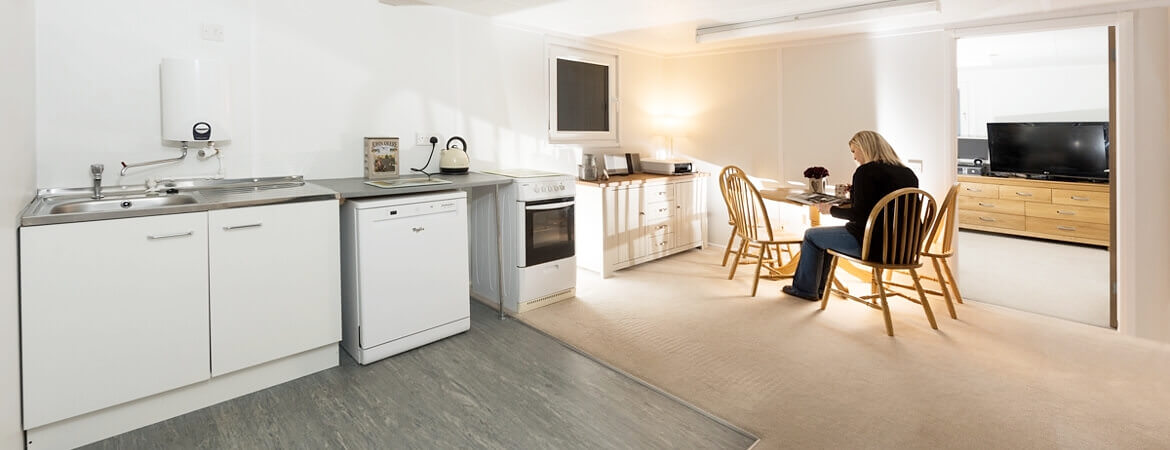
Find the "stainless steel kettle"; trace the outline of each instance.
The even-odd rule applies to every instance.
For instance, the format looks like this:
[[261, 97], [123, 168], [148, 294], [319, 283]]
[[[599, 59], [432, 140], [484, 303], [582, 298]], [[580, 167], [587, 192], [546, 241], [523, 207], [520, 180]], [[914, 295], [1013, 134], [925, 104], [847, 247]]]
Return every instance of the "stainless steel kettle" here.
[[[452, 136], [446, 144], [446, 148], [441, 151], [439, 165], [441, 173], [464, 173], [468, 172], [469, 166], [469, 158], [466, 150], [467, 145], [464, 139], [458, 136]], [[453, 141], [458, 141], [460, 147], [453, 147]]]

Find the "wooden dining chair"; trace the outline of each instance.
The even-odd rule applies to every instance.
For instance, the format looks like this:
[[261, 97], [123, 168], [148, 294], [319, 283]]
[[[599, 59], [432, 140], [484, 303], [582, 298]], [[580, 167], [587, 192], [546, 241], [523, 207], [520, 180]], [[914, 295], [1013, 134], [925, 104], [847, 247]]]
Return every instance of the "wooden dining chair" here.
[[762, 270], [767, 269], [770, 277], [775, 279], [792, 277], [792, 273], [782, 273], [779, 269], [785, 263], [781, 246], [801, 243], [802, 236], [777, 231], [773, 229], [762, 197], [759, 192], [742, 171], [734, 171], [725, 179], [721, 180], [737, 235], [741, 243], [732, 263], [729, 279], [733, 278], [741, 258], [750, 254], [748, 249], [757, 248], [756, 253], [751, 255], [755, 260], [755, 271], [751, 295], [756, 295]]
[[735, 241], [738, 235], [737, 228], [732, 209], [732, 201], [729, 197], [727, 190], [727, 179], [735, 174], [743, 174], [743, 170], [733, 164], [725, 167], [720, 171], [719, 178], [720, 189], [728, 212], [728, 224], [732, 227], [729, 239], [722, 258], [721, 266], [726, 266], [730, 255], [735, 248], [738, 252], [738, 246], [735, 245]]
[[[939, 290], [923, 289], [927, 294], [942, 296], [946, 302], [949, 314], [952, 319], [957, 319], [954, 303], [963, 303], [957, 282], [948, 263], [948, 258], [954, 255], [955, 222], [957, 214], [957, 195], [960, 185], [956, 182], [948, 191], [929, 234], [921, 255], [930, 258], [936, 277], [921, 274], [920, 278], [936, 282], [939, 286]], [[914, 286], [891, 281], [890, 284], [909, 289]]]
[[[827, 252], [832, 256], [827, 287], [834, 286], [836, 267], [840, 259], [846, 259], [856, 264], [870, 267], [877, 293], [858, 297], [838, 288], [825, 289], [822, 296], [820, 309], [824, 310], [827, 306], [831, 293], [835, 292], [845, 297], [882, 311], [888, 336], [894, 335], [887, 297], [893, 295], [903, 297], [922, 306], [932, 329], [938, 329], [936, 321], [924, 291], [917, 271], [921, 266], [922, 246], [935, 222], [936, 202], [930, 194], [918, 188], [905, 188], [894, 191], [879, 200], [867, 219], [861, 250], [861, 258], [849, 255], [831, 249]], [[889, 270], [909, 270], [918, 299], [888, 288], [886, 282], [882, 281], [882, 273]], [[880, 251], [870, 255], [870, 249], [875, 247], [880, 243]]]

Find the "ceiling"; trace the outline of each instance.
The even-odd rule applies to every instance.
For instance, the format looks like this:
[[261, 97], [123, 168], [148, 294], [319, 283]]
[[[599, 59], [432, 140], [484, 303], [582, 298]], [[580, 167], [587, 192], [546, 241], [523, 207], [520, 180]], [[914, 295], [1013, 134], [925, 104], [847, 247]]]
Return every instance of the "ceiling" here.
[[863, 21], [855, 20], [848, 22], [829, 17], [811, 21], [802, 29], [718, 42], [696, 43], [695, 34], [697, 28], [759, 20], [874, 2], [879, 0], [379, 0], [386, 4], [404, 7], [415, 5], [432, 5], [488, 17], [500, 22], [567, 35], [585, 37], [627, 48], [638, 49], [665, 55], [689, 54], [789, 41], [803, 40], [835, 35], [937, 26], [967, 21], [1106, 5], [1121, 5], [1134, 2], [1126, 0], [939, 0], [939, 12], [923, 13], [901, 16], [880, 15]]

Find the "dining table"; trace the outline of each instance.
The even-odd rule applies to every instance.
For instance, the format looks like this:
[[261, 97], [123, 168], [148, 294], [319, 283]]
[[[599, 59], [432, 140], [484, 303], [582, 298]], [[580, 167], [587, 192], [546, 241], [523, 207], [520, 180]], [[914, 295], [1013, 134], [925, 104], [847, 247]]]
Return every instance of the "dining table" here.
[[[762, 198], [772, 201], [808, 207], [809, 227], [816, 227], [821, 226], [821, 214], [815, 205], [808, 205], [789, 198], [790, 194], [808, 192], [808, 189], [793, 187], [780, 187], [769, 189], [761, 189], [759, 192]], [[839, 259], [838, 268], [852, 275], [861, 281], [873, 285], [872, 273], [855, 265], [844, 259]], [[787, 262], [776, 270], [782, 275], [789, 276], [794, 274], [800, 258], [799, 251]], [[847, 291], [844, 286], [837, 286]]]

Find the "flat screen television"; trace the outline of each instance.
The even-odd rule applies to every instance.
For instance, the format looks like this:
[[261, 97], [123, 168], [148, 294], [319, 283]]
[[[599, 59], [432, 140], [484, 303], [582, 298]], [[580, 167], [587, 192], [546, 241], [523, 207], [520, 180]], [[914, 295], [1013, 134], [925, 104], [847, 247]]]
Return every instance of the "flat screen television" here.
[[1012, 123], [987, 123], [990, 166], [991, 174], [1021, 174], [1036, 178], [1099, 181], [1108, 181], [1109, 175], [1108, 151], [1109, 147], [1108, 122], [1016, 122]]

